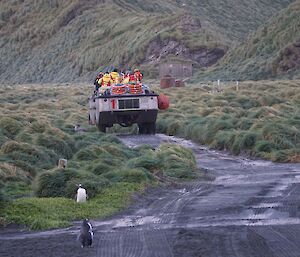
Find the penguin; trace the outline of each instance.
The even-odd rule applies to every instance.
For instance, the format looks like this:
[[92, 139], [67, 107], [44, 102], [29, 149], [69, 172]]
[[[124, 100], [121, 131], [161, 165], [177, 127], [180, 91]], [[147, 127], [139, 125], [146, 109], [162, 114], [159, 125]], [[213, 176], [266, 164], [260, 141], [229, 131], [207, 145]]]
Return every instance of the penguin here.
[[87, 247], [91, 247], [92, 245], [94, 233], [93, 235], [93, 229], [91, 224], [88, 219], [84, 219], [81, 225], [80, 233], [78, 237], [79, 242], [80, 240], [81, 246], [82, 248]]
[[86, 129], [81, 127], [80, 124], [76, 124], [74, 127], [74, 132], [78, 132], [78, 133], [82, 132], [86, 132]]
[[88, 197], [85, 187], [84, 189], [80, 183], [78, 186], [78, 188], [76, 196], [76, 200], [78, 203], [85, 202], [86, 202], [86, 201]]

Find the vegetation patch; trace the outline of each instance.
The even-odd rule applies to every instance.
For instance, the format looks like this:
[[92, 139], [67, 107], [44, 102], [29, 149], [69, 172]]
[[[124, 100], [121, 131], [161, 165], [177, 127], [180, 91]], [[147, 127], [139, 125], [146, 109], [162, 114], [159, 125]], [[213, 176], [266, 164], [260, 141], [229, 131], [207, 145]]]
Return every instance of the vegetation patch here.
[[134, 183], [117, 183], [110, 187], [105, 188], [101, 193], [87, 202], [82, 204], [78, 204], [73, 200], [65, 197], [45, 198], [21, 198], [12, 202], [6, 206], [2, 217], [4, 217], [6, 223], [14, 223], [27, 225], [31, 229], [36, 230], [47, 229], [70, 226], [72, 220], [82, 219], [88, 217], [92, 219], [95, 218], [103, 218], [113, 214], [125, 207], [129, 204], [131, 195], [137, 192], [142, 193], [144, 187], [142, 184]]
[[219, 92], [213, 91], [214, 85], [190, 85], [184, 88], [175, 88], [166, 92], [162, 91], [170, 97], [170, 108], [159, 115], [157, 127], [160, 132], [173, 135], [184, 137], [220, 150], [227, 150], [234, 154], [244, 154], [281, 162], [299, 162], [300, 130], [300, 107], [298, 99], [300, 91], [300, 81], [282, 81], [270, 82], [266, 81], [256, 82], [244, 82], [239, 84], [238, 92], [236, 85], [231, 85], [223, 86]]

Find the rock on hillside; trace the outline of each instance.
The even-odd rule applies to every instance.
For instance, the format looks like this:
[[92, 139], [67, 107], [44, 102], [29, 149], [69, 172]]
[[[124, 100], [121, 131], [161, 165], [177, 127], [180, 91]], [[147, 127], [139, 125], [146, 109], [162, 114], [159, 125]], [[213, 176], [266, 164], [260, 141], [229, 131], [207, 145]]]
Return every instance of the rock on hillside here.
[[194, 0], [180, 0], [176, 1], [168, 0], [64, 0], [1, 0], [0, 5], [0, 81], [17, 83], [32, 82], [92, 81], [97, 71], [111, 64], [125, 68], [140, 65], [146, 70], [157, 72], [157, 63], [168, 58], [188, 59], [194, 63], [196, 68], [207, 67], [219, 61], [230, 47], [241, 41], [272, 15], [289, 4], [293, 0], [251, 0], [242, 2], [237, 0], [206, 0], [201, 2]]
[[210, 49], [204, 45], [202, 48], [194, 49], [190, 49], [183, 44], [179, 41], [174, 40], [170, 39], [162, 40], [158, 39], [151, 42], [147, 48], [145, 60], [142, 62], [145, 64], [159, 64], [161, 60], [166, 59], [169, 55], [173, 55], [185, 59], [191, 60], [203, 67], [209, 66], [214, 64], [221, 58], [223, 57], [227, 49], [226, 47], [215, 47]]
[[298, 71], [299, 73], [300, 67], [300, 38], [298, 38], [294, 43], [287, 45], [284, 49], [279, 52], [279, 57], [275, 59], [272, 63], [272, 70], [273, 74], [278, 75], [283, 75], [287, 73], [291, 73], [294, 71]]

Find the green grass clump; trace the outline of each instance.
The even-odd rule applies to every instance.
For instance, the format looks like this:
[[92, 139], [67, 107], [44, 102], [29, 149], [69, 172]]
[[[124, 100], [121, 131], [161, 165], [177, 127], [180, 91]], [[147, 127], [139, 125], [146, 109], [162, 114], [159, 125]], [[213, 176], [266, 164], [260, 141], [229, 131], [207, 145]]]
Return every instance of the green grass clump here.
[[233, 131], [218, 131], [211, 145], [212, 147], [217, 149], [220, 150], [229, 150], [232, 145], [233, 145], [235, 138], [235, 132]]
[[242, 132], [237, 133], [234, 140], [233, 144], [231, 145], [230, 150], [235, 154], [239, 154], [243, 151], [251, 150], [255, 145], [257, 139], [259, 135], [257, 133], [245, 131], [240, 131]]
[[91, 149], [84, 149], [80, 150], [76, 155], [75, 158], [80, 161], [90, 161], [88, 160], [92, 161], [95, 160], [98, 156], [96, 152]]
[[62, 157], [68, 159], [72, 157], [73, 151], [72, 146], [73, 142], [69, 142], [72, 140], [61, 139], [54, 135], [53, 136], [51, 135], [39, 134], [36, 139], [36, 144], [40, 146], [42, 146], [48, 149], [52, 150], [57, 154]]
[[120, 182], [122, 181], [132, 183], [140, 183], [149, 181], [149, 180], [151, 177], [150, 173], [147, 170], [135, 168], [118, 168], [118, 169], [111, 171], [107, 172], [102, 176], [106, 178], [110, 181], [115, 182]]
[[142, 156], [130, 159], [127, 163], [127, 166], [131, 168], [144, 168], [151, 171], [154, 170], [158, 169], [161, 167], [161, 163], [159, 159], [157, 157], [157, 153], [151, 149], [147, 149], [147, 150]]
[[[92, 173], [85, 172], [80, 168], [78, 172], [74, 169], [68, 168], [66, 169], [56, 169], [48, 172], [44, 172], [37, 177], [35, 183], [35, 192], [36, 196], [41, 197], [63, 197], [74, 198], [79, 184], [82, 184], [86, 189], [88, 191], [89, 197], [93, 197], [99, 193], [106, 187], [110, 185], [112, 181], [108, 180], [104, 177], [97, 176]], [[118, 182], [122, 181], [121, 178]]]
[[14, 164], [3, 162], [1, 163], [0, 164], [0, 181], [4, 182], [9, 181], [26, 181], [30, 180], [30, 174], [29, 174]]
[[92, 171], [95, 175], [101, 175], [110, 171], [115, 167], [114, 165], [105, 163], [101, 161], [101, 162], [98, 163], [93, 166]]
[[264, 140], [259, 140], [261, 141], [257, 141], [256, 146], [257, 153], [258, 152], [268, 152], [268, 153], [272, 151], [275, 147], [275, 146], [272, 142]]
[[54, 164], [55, 163], [55, 159], [57, 159], [57, 156], [52, 154], [47, 151], [49, 150], [42, 149], [36, 146], [32, 146], [31, 144], [25, 143], [21, 143], [14, 141], [7, 141], [1, 148], [2, 153], [5, 154], [6, 158], [12, 159], [17, 164], [22, 161], [29, 164], [30, 165], [36, 165], [38, 162], [42, 168], [46, 168]]
[[19, 198], [24, 197], [29, 197], [33, 195], [32, 192], [32, 187], [30, 181], [29, 182], [27, 178], [27, 181], [8, 181], [6, 182], [4, 188], [3, 186], [3, 191], [5, 194], [5, 196], [3, 192], [3, 194], [5, 198], [5, 199], [10, 200]]
[[194, 157], [191, 151], [185, 148], [178, 145], [162, 144], [155, 152], [150, 148], [143, 149], [145, 151], [142, 156], [132, 159], [127, 162], [127, 166], [131, 168], [140, 168], [151, 171], [145, 174], [155, 174], [162, 173], [163, 176], [168, 177], [179, 179], [186, 179], [194, 177], [196, 168], [196, 162]]
[[172, 145], [164, 144], [159, 147], [157, 151], [157, 156], [159, 159], [162, 166], [162, 170], [165, 175], [170, 177], [177, 178], [186, 179], [194, 177], [196, 168], [196, 161], [192, 151], [181, 146], [177, 145]]
[[37, 178], [37, 182], [35, 194], [40, 197], [57, 197], [61, 196], [61, 197], [66, 195], [65, 188], [66, 188], [66, 184], [70, 179], [78, 177], [78, 172], [75, 171], [77, 170], [69, 169], [56, 169], [52, 171], [47, 171], [40, 174]]
[[4, 135], [2, 129], [0, 129], [0, 145], [2, 145], [7, 141], [10, 139], [8, 137]]
[[0, 128], [3, 134], [8, 137], [12, 139], [13, 139], [15, 135], [17, 135], [19, 131], [20, 131], [22, 127], [22, 123], [19, 121], [15, 119], [8, 117], [4, 117], [0, 118]]

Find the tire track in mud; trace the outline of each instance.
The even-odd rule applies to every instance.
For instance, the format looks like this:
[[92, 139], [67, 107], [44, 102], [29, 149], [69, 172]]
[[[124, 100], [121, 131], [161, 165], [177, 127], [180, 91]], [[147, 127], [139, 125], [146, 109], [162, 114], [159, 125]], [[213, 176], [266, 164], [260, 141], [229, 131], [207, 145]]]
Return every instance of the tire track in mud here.
[[299, 242], [300, 230], [300, 226], [294, 227], [289, 226], [289, 229], [283, 229], [279, 227], [276, 227], [270, 226], [268, 227], [261, 228], [257, 228], [256, 227], [255, 232], [263, 238], [267, 238], [267, 241], [269, 246], [276, 255], [278, 257], [299, 257], [300, 255], [300, 247]]
[[118, 256], [127, 257], [137, 256], [150, 257], [156, 257], [173, 256], [172, 251], [170, 247], [164, 230], [142, 230], [132, 229], [130, 230], [124, 230], [112, 232], [103, 233], [100, 237], [99, 241], [98, 246], [97, 256], [102, 257], [100, 256], [114, 257]]

